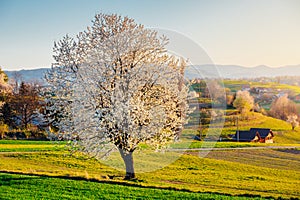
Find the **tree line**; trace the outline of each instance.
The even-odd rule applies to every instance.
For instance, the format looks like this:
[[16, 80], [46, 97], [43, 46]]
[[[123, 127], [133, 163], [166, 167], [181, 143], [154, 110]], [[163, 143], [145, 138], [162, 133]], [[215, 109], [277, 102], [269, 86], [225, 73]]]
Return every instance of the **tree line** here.
[[14, 138], [19, 137], [23, 138], [43, 136], [42, 131], [40, 127], [42, 119], [41, 114], [44, 107], [44, 101], [40, 94], [42, 86], [36, 82], [26, 82], [22, 81], [20, 76], [16, 74], [13, 79], [9, 80], [7, 76], [0, 67], [0, 128], [0, 137], [12, 137]]

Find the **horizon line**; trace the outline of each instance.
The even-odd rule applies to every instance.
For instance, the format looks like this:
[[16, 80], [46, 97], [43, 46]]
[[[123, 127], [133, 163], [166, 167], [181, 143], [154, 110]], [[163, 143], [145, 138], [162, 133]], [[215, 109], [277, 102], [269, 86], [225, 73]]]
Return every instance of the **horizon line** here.
[[[278, 68], [289, 67], [293, 67], [300, 66], [300, 64], [292, 64], [280, 66], [272, 66], [261, 64], [262, 65], [251, 66], [247, 66], [236, 64], [201, 64], [199, 65], [190, 65], [193, 66], [208, 66], [212, 65], [217, 66], [234, 66], [248, 68], [264, 67], [273, 68]], [[8, 69], [2, 68], [0, 65], [0, 68], [4, 71], [14, 71], [31, 70], [45, 69], [49, 69], [52, 67], [34, 67], [22, 68], [12, 69]]]

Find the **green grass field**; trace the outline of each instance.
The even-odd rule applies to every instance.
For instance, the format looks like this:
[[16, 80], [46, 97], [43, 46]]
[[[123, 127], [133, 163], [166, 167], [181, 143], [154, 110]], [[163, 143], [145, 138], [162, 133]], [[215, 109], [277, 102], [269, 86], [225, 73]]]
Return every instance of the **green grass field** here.
[[[113, 184], [80, 180], [74, 180], [62, 178], [54, 178], [42, 176], [32, 176], [24, 175], [6, 174], [0, 173], [0, 183], [2, 191], [0, 194], [0, 199], [74, 199], [146, 199], [238, 199], [247, 199], [244, 197], [236, 197], [207, 193], [194, 193], [182, 191], [166, 189], [161, 189], [146, 187], [129, 186], [118, 184]], [[254, 199], [260, 199], [259, 197]]]
[[[105, 160], [97, 160], [80, 153], [72, 154], [65, 149], [65, 142], [8, 140], [0, 140], [0, 192], [0, 199], [143, 199], [243, 199], [251, 197], [264, 198], [300, 198], [300, 128], [292, 131], [290, 125], [283, 121], [267, 117], [257, 113], [252, 113], [247, 120], [240, 121], [241, 130], [246, 130], [252, 127], [271, 128], [275, 133], [274, 144], [241, 143], [231, 142], [204, 142], [192, 140], [196, 130], [184, 130], [181, 141], [171, 146], [173, 148], [191, 148], [185, 152], [170, 151], [162, 152], [155, 152], [141, 144], [142, 150], [134, 153], [135, 167], [137, 172], [137, 181], [123, 181], [124, 165], [118, 153], [114, 152]], [[222, 137], [234, 133], [237, 128], [227, 120], [222, 131]], [[214, 151], [196, 151], [192, 148], [212, 147], [219, 148], [231, 148]], [[239, 149], [245, 147], [267, 147], [275, 145], [276, 149]], [[279, 149], [283, 146], [295, 146], [295, 149]]]
[[[68, 199], [100, 199], [104, 198], [115, 199], [129, 198], [134, 199], [179, 199], [229, 199], [240, 196], [247, 197], [300, 198], [300, 192], [298, 188], [300, 182], [300, 163], [299, 150], [278, 150], [274, 149], [252, 150], [211, 151], [205, 158], [201, 158], [197, 152], [187, 152], [183, 155], [178, 155], [174, 152], [164, 152], [163, 161], [167, 162], [177, 156], [174, 162], [154, 171], [137, 174], [137, 181], [123, 181], [124, 172], [106, 165], [109, 161], [101, 161], [79, 154], [71, 154], [61, 148], [61, 150], [20, 152], [0, 152], [0, 190], [7, 193], [1, 193], [0, 198], [9, 199], [34, 199], [38, 198], [53, 199], [63, 198]], [[135, 153], [135, 163], [137, 167], [161, 165], [162, 160], [158, 159], [163, 153], [146, 153], [147, 157]], [[47, 147], [52, 144], [47, 143], [38, 145]], [[5, 145], [16, 145], [18, 142], [13, 142]], [[23, 175], [10, 174], [8, 173], [22, 173]], [[22, 140], [21, 145], [27, 145]], [[117, 160], [117, 156], [112, 158]]]
[[0, 152], [32, 152], [51, 151], [59, 151], [63, 149], [64, 149], [64, 146], [61, 144], [65, 144], [65, 142], [41, 141], [32, 141], [12, 140], [0, 140]]

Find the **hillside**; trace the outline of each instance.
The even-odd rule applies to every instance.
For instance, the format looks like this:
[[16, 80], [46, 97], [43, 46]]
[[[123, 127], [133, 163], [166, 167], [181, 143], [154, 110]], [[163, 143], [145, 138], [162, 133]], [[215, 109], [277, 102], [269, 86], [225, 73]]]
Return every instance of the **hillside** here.
[[254, 67], [246, 67], [235, 65], [198, 65], [200, 66], [194, 65], [196, 66], [189, 66], [185, 72], [186, 76], [190, 79], [197, 78], [209, 77], [207, 78], [234, 78], [232, 79], [241, 78], [246, 78], [265, 77], [288, 76], [300, 76], [300, 65], [290, 66], [285, 66], [277, 68], [274, 68], [267, 66], [262, 65]]
[[[57, 150], [43, 151], [43, 148], [52, 144], [41, 143], [34, 145], [42, 147], [33, 151], [16, 152], [16, 148], [20, 141], [17, 140], [7, 144], [0, 140], [0, 147], [11, 151], [0, 152], [0, 186], [1, 192], [0, 199], [36, 199], [45, 198], [56, 199], [77, 197], [81, 200], [84, 195], [88, 199], [102, 199], [105, 195], [109, 200], [114, 195], [118, 199], [141, 199], [146, 194], [149, 199], [164, 199], [159, 196], [167, 195], [168, 199], [202, 199], [206, 197], [210, 199], [233, 199], [239, 195], [242, 199], [257, 197], [265, 197], [269, 199], [278, 198], [298, 198], [300, 194], [298, 187], [300, 183], [300, 165], [299, 150], [282, 150], [272, 149], [250, 150], [229, 150], [213, 151], [205, 158], [199, 156], [199, 152], [189, 151], [182, 155], [174, 162], [160, 169], [137, 174], [137, 179], [132, 181], [123, 181], [124, 166], [120, 164], [119, 168], [114, 168], [110, 165], [105, 164], [106, 160], [96, 160], [79, 153], [75, 154], [70, 154], [62, 147]], [[164, 164], [178, 154], [173, 152], [166, 152], [162, 153], [145, 151], [145, 153], [135, 152], [135, 166], [150, 169], [154, 166]], [[106, 159], [121, 162], [118, 152], [114, 152]], [[31, 197], [31, 191], [37, 191], [35, 196]], [[178, 191], [186, 191], [185, 195]], [[218, 197], [217, 194], [228, 195]], [[35, 175], [27, 176], [17, 174]], [[22, 145], [27, 145], [22, 140]]]
[[[247, 119], [239, 121], [239, 129], [242, 130], [248, 130], [251, 128], [269, 128], [274, 131], [275, 137], [274, 136], [274, 141], [275, 143], [284, 144], [300, 144], [300, 128], [298, 127], [293, 131], [290, 124], [282, 120], [273, 118], [271, 117], [265, 116], [259, 113], [258, 113], [253, 112], [249, 114]], [[231, 116], [227, 116], [226, 119], [223, 130], [222, 131], [223, 136], [226, 136], [228, 134], [234, 134], [237, 128], [237, 127], [232, 124], [233, 123], [229, 120]]]
[[[300, 76], [300, 65], [290, 66], [285, 66], [277, 68], [274, 68], [262, 65], [250, 68], [236, 65], [200, 65], [198, 66], [189, 66], [186, 70], [185, 75], [188, 79], [199, 78], [206, 78], [204, 77], [213, 78], [211, 77], [219, 78], [217, 77], [226, 78], [246, 78], [265, 77], [288, 76]], [[34, 80], [43, 81], [43, 75], [49, 68], [41, 68], [39, 69], [23, 70], [15, 71], [5, 70], [5, 72], [9, 78], [12, 78], [14, 73], [16, 72], [20, 73], [25, 81], [29, 81]]]
[[39, 68], [39, 69], [21, 70], [10, 71], [6, 70], [4, 72], [8, 75], [9, 79], [13, 79], [14, 78], [14, 74], [17, 73], [21, 75], [21, 79], [24, 81], [28, 82], [32, 81], [36, 81], [44, 83], [44, 73], [50, 68]]

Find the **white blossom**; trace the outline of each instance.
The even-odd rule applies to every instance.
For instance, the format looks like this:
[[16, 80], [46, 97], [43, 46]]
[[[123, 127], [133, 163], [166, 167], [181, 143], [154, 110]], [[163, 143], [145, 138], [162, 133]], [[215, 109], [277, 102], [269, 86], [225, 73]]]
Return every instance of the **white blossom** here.
[[51, 70], [46, 74], [46, 78], [51, 88], [50, 94], [54, 94], [47, 100], [52, 101], [51, 105], [54, 112], [58, 110], [62, 113], [62, 117], [57, 124], [61, 133], [70, 135], [72, 139], [76, 139], [76, 143], [80, 149], [95, 156], [100, 157], [109, 151], [112, 145], [118, 148], [125, 162], [127, 172], [134, 174], [133, 169], [127, 167], [127, 155], [131, 155], [141, 142], [148, 143], [160, 149], [176, 136], [183, 125], [187, 108], [186, 99], [188, 90], [183, 81], [183, 70], [186, 63], [166, 53], [165, 45], [169, 42], [166, 37], [159, 38], [155, 31], [146, 29], [141, 25], [137, 25], [132, 19], [120, 17], [116, 15], [108, 15], [98, 14], [95, 18], [91, 27], [78, 35], [76, 40], [66, 36], [60, 42], [56, 43], [54, 49], [55, 53], [54, 57], [56, 61]]

